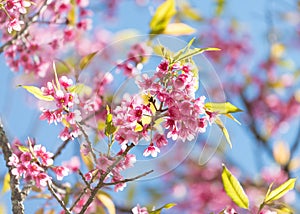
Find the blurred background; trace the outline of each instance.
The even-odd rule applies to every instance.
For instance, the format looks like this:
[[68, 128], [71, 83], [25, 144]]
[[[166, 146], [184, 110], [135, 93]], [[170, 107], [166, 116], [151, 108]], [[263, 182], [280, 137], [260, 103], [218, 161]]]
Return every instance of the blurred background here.
[[[300, 141], [300, 89], [299, 85], [300, 67], [300, 2], [295, 0], [233, 1], [220, 0], [202, 1], [190, 0], [176, 1], [177, 11], [172, 21], [185, 23], [194, 29], [193, 33], [178, 36], [178, 42], [173, 37], [168, 45], [170, 49], [183, 47], [190, 39], [195, 38], [194, 47], [217, 47], [222, 51], [205, 53], [196, 62], [201, 67], [199, 74], [201, 88], [199, 93], [208, 95], [210, 101], [228, 100], [244, 111], [235, 115], [242, 125], [226, 119], [226, 124], [234, 148], [229, 147], [219, 131], [212, 125], [206, 134], [199, 135], [196, 141], [187, 146], [186, 143], [167, 148], [168, 155], [156, 162], [138, 157], [140, 167], [152, 168], [159, 173], [128, 184], [122, 192], [114, 193], [112, 189], [106, 189], [112, 197], [118, 213], [128, 213], [137, 203], [150, 208], [154, 206], [159, 207], [171, 202], [178, 204], [166, 213], [217, 213], [227, 207], [233, 207], [243, 214], [231, 201], [224, 191], [221, 179], [222, 163], [226, 164], [241, 182], [250, 200], [251, 207], [255, 210], [262, 201], [269, 185], [273, 182], [277, 185], [291, 177], [298, 177], [300, 165], [299, 147]], [[87, 7], [92, 13], [90, 27], [69, 44], [72, 48], [63, 51], [59, 49], [58, 53], [47, 53], [53, 57], [68, 60], [100, 50], [99, 59], [93, 61], [89, 67], [80, 75], [80, 79], [88, 83], [95, 73], [111, 72], [116, 82], [109, 86], [112, 94], [124, 93], [119, 86], [131, 80], [115, 72], [116, 60], [125, 58], [128, 50], [126, 45], [145, 41], [150, 30], [149, 23], [156, 9], [164, 1], [156, 0], [119, 0], [105, 1], [91, 0]], [[1, 54], [0, 101], [0, 117], [10, 141], [18, 139], [23, 142], [30, 136], [46, 146], [51, 151], [55, 151], [59, 143], [57, 136], [61, 128], [39, 120], [40, 114], [36, 100], [24, 90], [15, 87], [19, 84], [41, 84], [29, 72], [25, 72], [23, 67], [13, 68], [10, 55], [5, 51]], [[296, 184], [296, 188], [285, 196], [278, 205], [270, 208], [279, 211], [284, 205], [299, 213], [300, 186]], [[26, 213], [35, 213], [38, 207], [55, 205], [55, 201], [47, 203], [34, 195], [25, 201]], [[67, 146], [68, 154], [58, 158], [56, 162], [65, 161], [75, 155], [80, 157], [80, 143], [76, 140]], [[9, 192], [2, 191], [0, 195], [0, 213], [10, 213]], [[159, 59], [154, 57], [146, 63], [142, 72], [154, 71]], [[6, 170], [3, 159], [0, 157], [0, 185], [2, 186]], [[68, 178], [72, 186], [77, 178]], [[4, 32], [1, 36], [4, 45], [6, 39]], [[45, 40], [51, 40], [51, 35], [47, 35]], [[40, 33], [36, 27], [32, 32]], [[92, 77], [85, 73], [92, 72]], [[129, 174], [139, 169], [135, 168]]]

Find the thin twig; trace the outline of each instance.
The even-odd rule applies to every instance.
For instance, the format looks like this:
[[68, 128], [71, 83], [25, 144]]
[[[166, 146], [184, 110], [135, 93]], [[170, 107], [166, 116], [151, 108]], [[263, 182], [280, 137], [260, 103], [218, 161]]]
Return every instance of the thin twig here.
[[54, 191], [54, 190], [49, 182], [47, 182], [48, 189], [54, 197], [64, 210], [67, 214], [71, 214], [71, 213], [66, 207], [64, 203], [57, 195]]
[[103, 183], [104, 186], [115, 185], [120, 183], [124, 183], [133, 181], [145, 176], [146, 176], [151, 173], [155, 171], [153, 170], [149, 170], [151, 171], [148, 171], [135, 177], [126, 179], [119, 181], [108, 183]]
[[57, 150], [52, 158], [53, 158], [54, 161], [56, 157], [61, 154], [62, 151], [66, 146], [70, 140], [71, 139], [68, 139], [63, 142], [63, 143]]
[[115, 160], [113, 164], [108, 167], [105, 173], [102, 174], [96, 187], [92, 191], [90, 196], [84, 205], [79, 213], [80, 214], [84, 214], [87, 209], [90, 205], [94, 199], [99, 189], [103, 187], [104, 185], [104, 181], [107, 176], [113, 169], [126, 155], [135, 145], [133, 144], [129, 145], [128, 145], [124, 152]]
[[83, 134], [85, 139], [89, 146], [89, 148], [92, 154], [94, 163], [96, 163], [97, 158], [96, 157], [94, 150], [93, 151], [91, 140], [90, 142], [89, 137], [88, 135], [83, 128], [81, 124], [77, 123], [78, 126]]

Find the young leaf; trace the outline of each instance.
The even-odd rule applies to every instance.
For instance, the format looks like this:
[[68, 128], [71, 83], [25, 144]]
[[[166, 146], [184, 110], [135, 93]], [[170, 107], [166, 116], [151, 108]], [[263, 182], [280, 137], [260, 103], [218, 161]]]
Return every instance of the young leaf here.
[[220, 51], [220, 49], [218, 48], [213, 48], [210, 47], [206, 48], [196, 48], [192, 50], [191, 50], [184, 54], [175, 61], [175, 62], [179, 62], [192, 57], [196, 55], [200, 54], [206, 51]]
[[95, 56], [98, 52], [99, 51], [94, 51], [96, 52], [93, 52], [83, 57], [80, 61], [79, 66], [81, 70], [85, 69], [90, 63], [91, 61]]
[[233, 201], [237, 205], [242, 208], [247, 209], [249, 208], [249, 202], [248, 198], [243, 189], [241, 185], [237, 179], [231, 173], [226, 167], [223, 163], [222, 165], [223, 167], [222, 178], [223, 184], [225, 191], [227, 194]]
[[150, 22], [150, 34], [158, 34], [164, 31], [173, 16], [175, 15], [176, 11], [175, 4], [175, 0], [167, 0], [159, 6], [156, 11]]
[[164, 30], [162, 33], [165, 34], [177, 36], [185, 35], [189, 35], [195, 33], [196, 31], [195, 29], [188, 25], [183, 23], [170, 23]]
[[203, 18], [199, 12], [200, 11], [195, 10], [192, 6], [187, 3], [189, 2], [183, 1], [179, 1], [180, 5], [179, 6], [180, 12], [179, 10], [180, 16], [184, 16], [182, 17], [196, 21], [202, 21], [203, 19]]
[[48, 101], [52, 101], [55, 99], [52, 96], [48, 95], [47, 96], [43, 95], [43, 93], [40, 88], [33, 86], [26, 86], [18, 85], [18, 87], [21, 87], [25, 89], [30, 93], [40, 100]]
[[28, 147], [20, 145], [19, 147], [18, 145], [18, 149], [22, 152], [29, 152], [30, 151]]
[[85, 154], [81, 153], [81, 157], [84, 163], [87, 167], [90, 172], [94, 167], [94, 164], [92, 160], [92, 155], [90, 153], [87, 155], [83, 155]]
[[217, 16], [219, 16], [223, 13], [225, 5], [225, 0], [216, 0], [216, 7], [215, 12]]
[[240, 125], [242, 124], [233, 116], [229, 113], [226, 114], [224, 114], [225, 116], [231, 119]]
[[79, 83], [75, 85], [69, 87], [68, 90], [73, 93], [75, 93], [81, 95], [81, 94], [84, 95], [90, 95], [92, 93], [92, 89], [88, 86], [84, 85], [86, 84]]
[[154, 210], [155, 211], [150, 211], [149, 214], [160, 214], [163, 209], [169, 209], [175, 206], [177, 204], [173, 203], [169, 203], [167, 204], [166, 204], [158, 209]]
[[267, 204], [279, 199], [280, 198], [285, 195], [288, 191], [293, 189], [295, 184], [296, 178], [292, 178], [285, 182], [275, 189], [270, 192], [265, 196], [264, 203]]
[[3, 180], [3, 185], [1, 193], [2, 191], [2, 195], [3, 194], [10, 190], [10, 174], [8, 173], [6, 173]]
[[71, 8], [68, 13], [67, 15], [68, 25], [73, 26], [77, 25], [76, 24], [76, 7], [77, 3], [76, 5], [75, 0], [71, 0], [70, 2], [71, 6]]
[[220, 118], [216, 118], [215, 120], [215, 124], [216, 123], [223, 133], [226, 139], [226, 140], [228, 143], [231, 149], [232, 147], [232, 145], [229, 134], [226, 128]]
[[208, 111], [213, 112], [215, 112], [221, 114], [225, 114], [238, 112], [242, 111], [242, 110], [238, 108], [229, 102], [221, 103], [207, 102], [206, 104], [205, 102], [205, 107]]
[[107, 136], [112, 135], [117, 129], [113, 124], [112, 122], [113, 116], [110, 112], [108, 105], [107, 107], [107, 115], [106, 119], [105, 134]]
[[111, 196], [104, 192], [103, 191], [99, 191], [97, 195], [97, 197], [107, 209], [108, 213], [109, 214], [114, 214], [116, 213], [116, 209], [112, 199]]

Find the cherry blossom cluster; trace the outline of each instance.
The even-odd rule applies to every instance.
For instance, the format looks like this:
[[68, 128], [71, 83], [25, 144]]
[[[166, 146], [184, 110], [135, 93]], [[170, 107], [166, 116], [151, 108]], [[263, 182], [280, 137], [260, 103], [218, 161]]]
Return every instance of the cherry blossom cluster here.
[[12, 33], [14, 31], [19, 31], [22, 29], [22, 25], [24, 25], [24, 20], [22, 20], [22, 15], [26, 14], [28, 10], [28, 8], [32, 5], [33, 1], [21, 0], [6, 0], [0, 2], [0, 12], [1, 26], [6, 24], [6, 28], [8, 32], [8, 33]]
[[14, 152], [9, 159], [9, 164], [12, 168], [12, 174], [19, 178], [23, 177], [26, 182], [33, 181], [37, 187], [46, 187], [48, 183], [52, 183], [52, 178], [46, 173], [47, 169], [50, 169], [56, 174], [57, 180], [61, 180], [69, 174], [69, 168], [62, 166], [53, 166], [53, 153], [48, 152], [44, 146], [40, 145], [32, 145], [30, 140], [28, 147], [20, 145], [18, 146], [19, 150]]
[[[121, 171], [125, 170], [133, 166], [136, 161], [136, 159], [135, 155], [131, 154], [126, 154], [123, 159], [122, 157], [121, 159], [122, 152], [120, 152], [114, 157], [109, 156], [102, 154], [100, 156], [97, 160], [96, 167], [96, 169], [94, 169], [85, 174], [85, 177], [87, 181], [91, 181], [95, 174], [96, 174], [96, 176], [100, 178], [102, 174], [109, 172], [108, 176], [105, 178], [106, 182], [115, 183], [114, 188], [115, 192], [121, 191], [127, 186], [126, 182], [122, 182], [124, 179], [122, 175], [121, 176]], [[110, 167], [115, 166], [112, 168]]]
[[[151, 142], [144, 152], [144, 156], [150, 155], [156, 157], [160, 147], [167, 145], [167, 138], [174, 140], [190, 141], [194, 139], [198, 133], [202, 133], [206, 131], [207, 124], [213, 122], [215, 114], [206, 111], [204, 104], [205, 99], [204, 95], [195, 99], [195, 93], [197, 89], [197, 80], [192, 72], [193, 66], [189, 63], [176, 63], [170, 64], [168, 60], [163, 60], [158, 66], [154, 75], [150, 77], [145, 73], [140, 80], [137, 80], [137, 84], [143, 92], [143, 95], [125, 96], [120, 105], [114, 111], [114, 125], [118, 128], [115, 139], [121, 144], [123, 150], [130, 141], [136, 145], [141, 138]], [[160, 124], [162, 124], [167, 133], [158, 132]]]
[[143, 43], [137, 43], [132, 46], [131, 47], [127, 55], [127, 59], [124, 61], [117, 63], [117, 65], [118, 69], [123, 71], [124, 75], [129, 76], [134, 76], [139, 73], [142, 67], [142, 62], [143, 64], [146, 59], [148, 55], [149, 56], [151, 52], [151, 49], [147, 44]]
[[[67, 51], [76, 45], [76, 38], [91, 29], [92, 22], [91, 19], [92, 12], [87, 9], [89, 2], [88, 0], [77, 0], [73, 3], [69, 0], [62, 1], [37, 1], [31, 12], [33, 17], [38, 14], [37, 18], [33, 20], [31, 25], [26, 26], [26, 35], [20, 36], [17, 38], [11, 38], [11, 35], [7, 35], [3, 32], [2, 42], [7, 42], [13, 39], [13, 43], [4, 50], [6, 61], [10, 68], [14, 71], [18, 71], [22, 70], [26, 73], [33, 73], [40, 77], [45, 77], [51, 69], [51, 64], [53, 60]], [[13, 5], [11, 7], [15, 10], [24, 12], [26, 7], [31, 5], [31, 1], [19, 0], [9, 0], [6, 5]], [[15, 17], [11, 22], [9, 26], [9, 31], [21, 29], [22, 20], [18, 21]], [[47, 34], [45, 34], [45, 25], [47, 25]], [[4, 13], [5, 16], [4, 10], [0, 10], [0, 13]]]
[[78, 109], [74, 109], [74, 105], [79, 104], [79, 100], [77, 94], [74, 92], [72, 92], [73, 81], [65, 76], [61, 76], [57, 84], [54, 84], [54, 82], [48, 82], [46, 86], [41, 88], [44, 96], [52, 97], [53, 101], [49, 104], [52, 105], [52, 109], [48, 108], [42, 108], [42, 113], [40, 116], [40, 120], [47, 120], [49, 124], [54, 123], [60, 123], [64, 124], [64, 128], [59, 136], [63, 141], [74, 138], [78, 137], [81, 133], [78, 123], [82, 120], [81, 113]]

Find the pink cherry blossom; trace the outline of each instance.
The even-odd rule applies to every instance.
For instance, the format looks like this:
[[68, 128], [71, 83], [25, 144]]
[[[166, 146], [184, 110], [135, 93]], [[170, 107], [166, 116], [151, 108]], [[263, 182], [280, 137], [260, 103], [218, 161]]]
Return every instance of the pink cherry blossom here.
[[146, 158], [148, 156], [151, 155], [153, 157], [157, 157], [157, 156], [160, 151], [160, 149], [155, 146], [153, 144], [149, 146], [148, 146], [147, 150], [146, 148], [143, 154]]
[[56, 166], [58, 167], [53, 167], [52, 169], [56, 175], [57, 176], [57, 180], [62, 180], [63, 178], [64, 177], [68, 175], [69, 173], [69, 169], [66, 167], [60, 166]]
[[21, 29], [21, 25], [25, 24], [24, 23], [24, 21], [16, 19], [17, 18], [12, 18], [14, 19], [11, 19], [8, 25], [8, 31], [10, 34], [13, 30], [18, 31], [22, 30]]
[[132, 209], [132, 213], [135, 214], [148, 214], [148, 211], [146, 207], [141, 207], [139, 206], [141, 205], [137, 204], [138, 205], [133, 208]]

